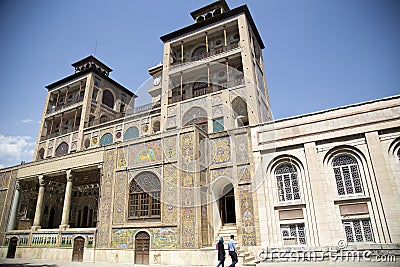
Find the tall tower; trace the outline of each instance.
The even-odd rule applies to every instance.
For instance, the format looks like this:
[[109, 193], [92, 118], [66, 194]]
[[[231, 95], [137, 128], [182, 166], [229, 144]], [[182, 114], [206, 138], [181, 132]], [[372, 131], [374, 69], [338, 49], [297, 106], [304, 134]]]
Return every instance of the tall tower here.
[[136, 96], [128, 89], [109, 77], [111, 69], [93, 56], [89, 56], [81, 60], [72, 64], [75, 73], [47, 86], [48, 91], [41, 122], [33, 160], [37, 160], [48, 158], [82, 150], [87, 145], [88, 140], [83, 140], [84, 132], [88, 129], [102, 123], [120, 118], [124, 116], [130, 102], [132, 106]]
[[262, 55], [263, 43], [248, 9], [246, 5], [235, 8], [231, 10], [224, 0], [220, 0], [190, 13], [195, 23], [160, 37], [164, 44], [161, 95], [161, 102], [162, 112], [161, 129], [166, 130], [183, 127], [193, 124], [200, 126], [204, 131], [210, 133], [248, 125], [254, 125], [271, 119], [269, 100]]

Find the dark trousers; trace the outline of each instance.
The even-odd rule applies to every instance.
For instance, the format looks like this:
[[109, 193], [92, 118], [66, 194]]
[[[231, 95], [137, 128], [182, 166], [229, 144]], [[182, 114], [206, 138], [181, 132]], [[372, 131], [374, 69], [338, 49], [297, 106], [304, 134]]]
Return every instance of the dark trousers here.
[[237, 262], [238, 262], [237, 255], [235, 251], [229, 251], [229, 254], [232, 260], [232, 264], [228, 267], [234, 267]]

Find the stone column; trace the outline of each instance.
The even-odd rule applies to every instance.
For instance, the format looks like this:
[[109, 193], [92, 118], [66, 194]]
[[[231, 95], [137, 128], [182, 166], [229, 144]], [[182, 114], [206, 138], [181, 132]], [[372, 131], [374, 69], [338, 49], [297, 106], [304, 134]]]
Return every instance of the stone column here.
[[10, 217], [10, 219], [7, 228], [8, 231], [13, 230], [14, 230], [16, 217], [17, 216], [20, 192], [19, 190], [20, 188], [18, 180], [16, 183], [15, 191], [11, 208]]
[[45, 182], [43, 174], [38, 176], [39, 182], [39, 189], [38, 196], [35, 213], [34, 220], [32, 228], [32, 230], [36, 230], [40, 228], [42, 211], [43, 205], [44, 196], [45, 188]]
[[72, 170], [67, 170], [66, 173], [67, 182], [66, 187], [64, 201], [63, 210], [60, 228], [61, 229], [66, 230], [64, 229], [68, 228], [69, 219], [71, 204], [72, 188], [73, 186], [72, 177], [73, 179]]

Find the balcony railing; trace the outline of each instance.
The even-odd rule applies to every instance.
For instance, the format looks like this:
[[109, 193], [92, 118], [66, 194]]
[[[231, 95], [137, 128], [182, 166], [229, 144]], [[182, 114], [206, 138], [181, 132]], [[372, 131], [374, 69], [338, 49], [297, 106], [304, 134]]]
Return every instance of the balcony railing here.
[[161, 107], [161, 102], [157, 102], [155, 103], [151, 103], [136, 107], [134, 107], [134, 114], [139, 113]]
[[188, 58], [180, 59], [177, 61], [172, 63], [172, 64], [170, 65], [175, 66], [186, 63], [191, 62], [197, 61], [203, 59], [219, 54], [235, 49], [239, 47], [239, 44], [237, 43], [232, 43], [232, 44], [225, 46], [224, 46], [217, 48], [213, 49], [215, 50], [210, 51], [198, 56]]
[[82, 96], [77, 99], [72, 101], [68, 101], [64, 104], [65, 103], [55, 106], [53, 106], [48, 109], [47, 108], [46, 114], [50, 114], [66, 108], [83, 101], [84, 96]]
[[76, 126], [74, 127], [70, 127], [59, 130], [54, 130], [56, 131], [52, 133], [41, 137], [41, 141], [48, 139], [49, 139], [62, 135], [73, 132], [78, 131], [79, 127], [80, 126]]
[[[182, 95], [178, 95], [170, 97], [167, 104], [171, 104], [190, 99], [191, 98], [197, 97], [208, 94], [212, 93], [229, 88], [244, 84], [244, 80], [243, 77], [230, 81], [224, 82], [220, 84], [212, 84], [209, 86], [199, 89], [193, 91], [192, 97], [186, 94]], [[171, 90], [177, 89], [180, 88], [178, 87]]]
[[99, 119], [89, 120], [91, 121], [85, 123], [85, 127], [89, 127], [99, 125], [111, 121], [125, 117], [127, 115], [131, 115], [147, 111], [151, 111], [152, 109], [156, 109], [161, 107], [161, 103], [159, 102], [155, 102], [157, 103], [151, 103], [136, 107], [134, 107], [133, 112], [133, 114], [128, 112], [126, 113], [124, 112], [112, 115], [113, 116], [104, 117]]

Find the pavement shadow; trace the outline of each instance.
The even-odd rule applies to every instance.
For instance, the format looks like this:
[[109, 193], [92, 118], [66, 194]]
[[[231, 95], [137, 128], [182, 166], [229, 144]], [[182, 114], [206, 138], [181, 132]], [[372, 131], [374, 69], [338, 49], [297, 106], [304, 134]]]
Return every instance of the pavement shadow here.
[[23, 263], [12, 263], [14, 264], [8, 263], [0, 263], [0, 266], [3, 267], [59, 267], [58, 265], [54, 264], [41, 264]]

